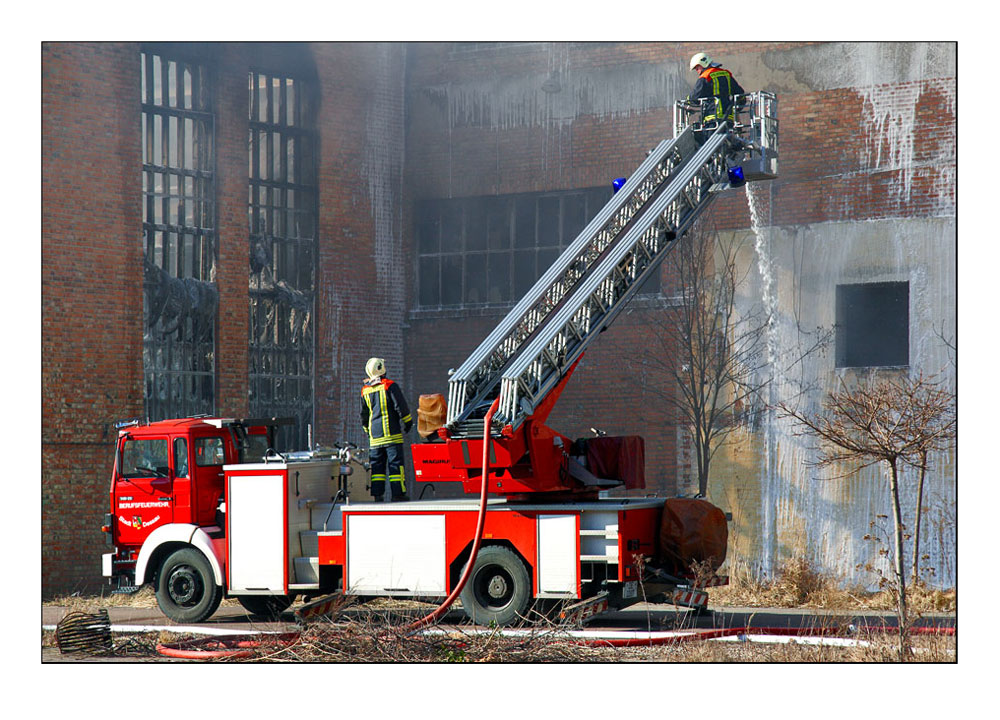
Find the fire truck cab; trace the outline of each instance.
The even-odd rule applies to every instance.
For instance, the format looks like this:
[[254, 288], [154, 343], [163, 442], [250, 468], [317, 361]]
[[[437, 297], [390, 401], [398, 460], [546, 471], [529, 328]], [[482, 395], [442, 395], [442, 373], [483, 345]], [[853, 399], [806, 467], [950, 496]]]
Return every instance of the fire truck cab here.
[[110, 512], [105, 515], [103, 530], [113, 551], [102, 556], [103, 575], [116, 582], [118, 591], [130, 592], [149, 582], [155, 582], [158, 601], [166, 614], [174, 619], [190, 621], [213, 613], [223, 596], [226, 551], [224, 539], [225, 495], [225, 465], [254, 459], [262, 460], [273, 443], [274, 427], [290, 422], [276, 419], [250, 420], [193, 417], [152, 423], [120, 422], [110, 494]]

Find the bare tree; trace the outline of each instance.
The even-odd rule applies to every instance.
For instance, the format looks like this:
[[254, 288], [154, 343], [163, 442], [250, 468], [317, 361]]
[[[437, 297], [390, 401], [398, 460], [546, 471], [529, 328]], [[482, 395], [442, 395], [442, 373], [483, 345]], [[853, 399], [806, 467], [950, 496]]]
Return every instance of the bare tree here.
[[923, 375], [897, 384], [897, 390], [901, 404], [906, 408], [907, 420], [902, 430], [910, 436], [909, 440], [914, 451], [904, 458], [907, 463], [915, 467], [919, 473], [916, 497], [912, 555], [911, 584], [919, 583], [921, 525], [925, 482], [928, 469], [928, 457], [933, 452], [946, 451], [954, 442], [956, 425], [956, 407], [954, 394], [935, 379], [925, 379]]
[[900, 472], [904, 464], [926, 463], [926, 453], [942, 446], [954, 427], [954, 416], [946, 393], [921, 377], [899, 380], [870, 378], [867, 382], [851, 389], [841, 381], [841, 388], [826, 395], [821, 413], [806, 413], [782, 403], [778, 407], [784, 416], [793, 418], [803, 428], [802, 433], [814, 436], [820, 440], [822, 448], [816, 465], [832, 466], [850, 462], [857, 470], [879, 463], [885, 463], [890, 473], [890, 497], [893, 513], [893, 571], [899, 626], [900, 660], [907, 658], [909, 621], [904, 570], [904, 525], [900, 500]]
[[671, 251], [667, 263], [680, 290], [676, 309], [657, 317], [654, 335], [662, 350], [651, 357], [652, 364], [668, 382], [660, 394], [675, 411], [679, 421], [691, 434], [696, 462], [699, 495], [707, 495], [712, 460], [728, 436], [739, 427], [739, 422], [763, 384], [761, 372], [766, 362], [766, 316], [764, 308], [759, 306], [742, 316], [736, 308], [737, 288], [749, 270], [741, 273], [736, 264], [742, 239], [725, 239], [715, 232], [698, 226]]
[[[645, 387], [673, 409], [680, 424], [690, 432], [696, 461], [699, 495], [707, 495], [712, 460], [725, 441], [755, 410], [764, 406], [761, 392], [771, 381], [773, 374], [767, 351], [768, 326], [772, 319], [763, 303], [740, 307], [737, 293], [752, 269], [737, 262], [740, 251], [749, 246], [749, 235], [725, 236], [700, 224], [679, 241], [665, 261], [673, 283], [679, 288], [675, 305], [665, 312], [651, 314], [646, 348], [640, 357], [630, 350], [622, 353], [630, 373], [643, 378]], [[793, 365], [825, 342], [821, 339], [804, 349]]]

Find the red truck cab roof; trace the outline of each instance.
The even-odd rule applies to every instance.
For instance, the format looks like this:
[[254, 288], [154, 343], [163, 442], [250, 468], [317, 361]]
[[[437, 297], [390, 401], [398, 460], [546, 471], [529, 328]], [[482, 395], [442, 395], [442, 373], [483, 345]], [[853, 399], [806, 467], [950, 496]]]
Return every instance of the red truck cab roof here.
[[119, 424], [119, 434], [127, 433], [136, 435], [196, 430], [202, 429], [207, 430], [227, 428], [236, 425], [240, 425], [253, 435], [265, 432], [268, 425], [284, 424], [284, 422], [273, 418], [263, 419], [243, 419], [199, 416], [195, 417], [168, 419], [144, 423], [140, 421]]

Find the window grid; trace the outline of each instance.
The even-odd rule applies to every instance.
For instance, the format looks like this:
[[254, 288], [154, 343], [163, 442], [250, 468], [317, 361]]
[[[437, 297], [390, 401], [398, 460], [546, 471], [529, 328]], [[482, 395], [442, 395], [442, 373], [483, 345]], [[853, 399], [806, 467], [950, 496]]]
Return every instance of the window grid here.
[[[424, 309], [464, 306], [509, 304], [522, 297], [609, 200], [612, 194], [611, 188], [600, 187], [570, 191], [423, 201], [416, 209], [416, 229], [418, 306]], [[659, 277], [655, 276], [643, 286], [642, 292], [659, 292]]]
[[280, 450], [306, 447], [308, 426], [313, 421], [313, 313], [317, 203], [316, 157], [317, 142], [309, 91], [299, 79], [254, 70], [249, 76], [248, 228], [250, 257], [249, 297], [249, 385], [251, 414], [259, 415], [295, 417], [296, 425], [279, 428], [277, 442]]
[[215, 186], [214, 118], [206, 69], [199, 64], [144, 50], [140, 53], [144, 274], [144, 396], [147, 416], [154, 419], [214, 412], [216, 288], [214, 284], [215, 262]]

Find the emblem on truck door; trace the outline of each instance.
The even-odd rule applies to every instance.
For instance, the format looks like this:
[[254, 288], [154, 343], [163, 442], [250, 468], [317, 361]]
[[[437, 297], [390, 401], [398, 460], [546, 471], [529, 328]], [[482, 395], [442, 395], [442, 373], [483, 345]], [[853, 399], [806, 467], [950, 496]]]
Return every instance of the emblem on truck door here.
[[137, 530], [153, 525], [160, 520], [160, 516], [158, 515], [153, 518], [145, 522], [141, 516], [133, 516], [130, 522], [120, 515], [119, 520], [124, 526], [131, 527]]

